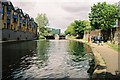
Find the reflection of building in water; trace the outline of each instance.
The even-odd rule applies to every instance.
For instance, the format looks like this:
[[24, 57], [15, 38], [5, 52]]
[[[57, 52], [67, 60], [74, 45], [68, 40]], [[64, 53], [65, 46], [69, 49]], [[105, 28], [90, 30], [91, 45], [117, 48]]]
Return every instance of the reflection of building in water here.
[[35, 23], [33, 18], [32, 18], [27, 14], [23, 13], [22, 9], [15, 7], [14, 7], [10, 1], [4, 1], [3, 3], [3, 1], [0, 3], [2, 6], [0, 10], [0, 13], [2, 13], [1, 16], [2, 20], [1, 18], [2, 22], [1, 20], [2, 24], [2, 40], [31, 40], [36, 38], [37, 36], [37, 23]]
[[[12, 44], [14, 43], [2, 43], [2, 78], [3, 80], [7, 80], [8, 78], [11, 80], [12, 80], [12, 78], [10, 79], [10, 77], [8, 77], [11, 73], [15, 73], [12, 71], [16, 71], [16, 69], [17, 69], [21, 70], [18, 68], [22, 68], [20, 67], [21, 65], [23, 69], [24, 67], [24, 66], [28, 67], [29, 65], [27, 64], [32, 64], [28, 61], [30, 61], [33, 59], [30, 57], [34, 56], [35, 53], [36, 55], [37, 41], [28, 41], [26, 42], [21, 42], [17, 43], [19, 42]], [[29, 59], [26, 63], [28, 63], [26, 64], [28, 65], [24, 65], [23, 60], [24, 62], [26, 58]]]

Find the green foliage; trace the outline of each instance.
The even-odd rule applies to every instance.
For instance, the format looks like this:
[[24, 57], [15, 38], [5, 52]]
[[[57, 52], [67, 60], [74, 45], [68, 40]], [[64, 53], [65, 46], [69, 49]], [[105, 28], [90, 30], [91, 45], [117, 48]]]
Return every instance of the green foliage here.
[[79, 20], [75, 20], [73, 24], [72, 24], [74, 27], [75, 33], [78, 35], [84, 34], [84, 30], [85, 26], [83, 23], [83, 21]]
[[90, 23], [88, 20], [82, 20], [84, 21], [80, 20], [76, 20], [76, 22], [75, 20], [73, 25], [76, 26], [74, 28], [77, 35], [78, 33], [78, 35], [82, 33], [83, 34], [85, 32], [90, 32], [91, 28]]
[[75, 20], [74, 22], [69, 25], [65, 32], [65, 34], [78, 35], [78, 37], [83, 38], [84, 32], [90, 32], [91, 28], [90, 23], [88, 20]]
[[75, 34], [74, 27], [75, 26], [69, 25], [66, 31], [65, 30], [65, 34]]
[[84, 30], [84, 32], [88, 32], [87, 33], [91, 31], [91, 26], [89, 21], [87, 20], [83, 20], [83, 23], [85, 27]]
[[89, 19], [91, 22], [92, 28], [95, 29], [111, 29], [116, 23], [117, 18], [118, 20], [118, 12], [119, 14], [118, 6], [109, 4], [105, 3], [107, 2], [100, 3], [100, 2], [96, 4], [94, 4], [91, 8], [91, 13], [89, 15]]
[[36, 18], [36, 22], [37, 22], [39, 29], [38, 27], [39, 31], [39, 37], [40, 39], [44, 39], [45, 37], [44, 36], [48, 35], [50, 33], [49, 30], [44, 26], [46, 26], [50, 23], [48, 23], [48, 19], [46, 15], [47, 14], [38, 14]]
[[46, 15], [47, 14], [38, 14], [36, 18], [36, 22], [37, 22], [39, 27], [42, 28], [40, 27], [44, 27], [48, 25], [48, 19]]

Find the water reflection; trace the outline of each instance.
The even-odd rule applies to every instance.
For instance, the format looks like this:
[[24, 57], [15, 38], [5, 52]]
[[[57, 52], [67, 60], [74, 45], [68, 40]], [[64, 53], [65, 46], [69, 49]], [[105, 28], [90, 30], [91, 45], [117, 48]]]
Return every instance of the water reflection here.
[[[11, 75], [13, 71], [18, 70], [20, 67], [20, 62], [22, 62], [22, 59], [20, 58], [30, 56], [32, 55], [32, 51], [36, 49], [37, 45], [36, 42], [32, 41], [28, 41], [30, 42], [24, 42], [20, 43], [22, 42], [16, 43], [3, 43], [2, 46], [2, 70], [3, 74], [2, 72], [3, 78], [3, 79], [6, 78], [13, 77]], [[27, 62], [26, 65], [23, 65], [27, 67], [28, 66]]]
[[35, 63], [39, 66], [37, 67], [42, 67], [46, 65], [47, 65], [48, 53], [47, 49], [49, 48], [49, 41], [43, 41], [45, 40], [41, 41], [37, 41], [37, 47], [36, 51], [37, 49], [36, 55], [38, 58], [37, 62]]
[[91, 53], [90, 55], [91, 51], [90, 47], [82, 43], [73, 41], [61, 40], [53, 40], [49, 41], [33, 41], [14, 43], [4, 43], [3, 46], [3, 61], [2, 59], [3, 67], [3, 79], [18, 79], [25, 80], [23, 79], [41, 78], [89, 78], [89, 76], [87, 72], [87, 69], [88, 71], [90, 67], [89, 64], [90, 59], [91, 60], [92, 57]]
[[79, 62], [90, 58], [87, 57], [90, 57], [91, 54], [89, 53], [93, 53], [92, 52], [89, 46], [85, 44], [75, 41], [69, 41], [68, 48], [68, 50], [70, 54], [72, 60], [76, 62]]

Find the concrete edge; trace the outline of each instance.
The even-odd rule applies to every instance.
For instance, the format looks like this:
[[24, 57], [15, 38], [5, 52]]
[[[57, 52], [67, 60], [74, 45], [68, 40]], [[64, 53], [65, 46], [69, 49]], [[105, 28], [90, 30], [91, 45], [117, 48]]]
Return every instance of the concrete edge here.
[[104, 60], [98, 51], [94, 48], [93, 48], [91, 44], [90, 45], [92, 50], [95, 57], [94, 56], [95, 60], [95, 69], [92, 75], [92, 78], [105, 78], [105, 76], [107, 71], [106, 67], [107, 68], [106, 64]]
[[20, 42], [33, 41], [38, 39], [25, 40], [27, 39], [23, 40], [25, 39], [21, 40], [12, 40], [4, 41], [0, 41], [0, 43], [9, 43], [16, 42]]
[[[89, 45], [91, 48], [95, 59], [95, 63], [94, 72], [93, 70], [92, 78], [105, 78], [105, 76], [107, 71], [106, 67], [107, 68], [105, 61], [97, 50], [93, 47], [91, 43], [89, 43]], [[69, 40], [79, 41], [83, 43], [88, 43], [87, 41], [75, 39], [67, 38]]]

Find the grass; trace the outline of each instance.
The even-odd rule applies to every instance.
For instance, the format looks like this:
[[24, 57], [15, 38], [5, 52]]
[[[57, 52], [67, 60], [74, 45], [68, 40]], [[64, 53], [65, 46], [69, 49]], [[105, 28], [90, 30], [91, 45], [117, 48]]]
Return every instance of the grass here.
[[87, 38], [83, 38], [82, 40], [86, 42], [88, 41]]
[[111, 43], [107, 43], [108, 47], [109, 46], [116, 51], [120, 52], [120, 45], [116, 45]]

